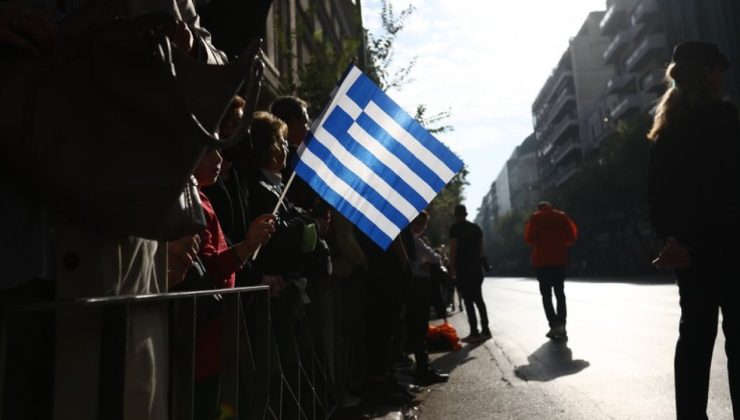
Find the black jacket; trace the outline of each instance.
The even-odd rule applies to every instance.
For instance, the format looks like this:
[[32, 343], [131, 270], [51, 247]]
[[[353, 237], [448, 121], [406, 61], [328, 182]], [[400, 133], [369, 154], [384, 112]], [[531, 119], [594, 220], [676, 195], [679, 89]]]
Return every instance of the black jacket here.
[[[253, 263], [256, 269], [262, 274], [281, 275], [285, 277], [300, 276], [302, 269], [304, 256], [302, 246], [304, 227], [313, 221], [302, 210], [296, 207], [286, 198], [277, 213], [277, 219], [276, 230], [269, 241], [263, 246], [257, 258]], [[282, 186], [273, 186], [261, 172], [254, 171], [246, 174], [245, 178], [249, 192], [249, 212], [255, 217], [262, 214], [272, 213], [282, 191]]]
[[722, 101], [712, 101], [705, 105], [685, 113], [654, 142], [650, 152], [648, 175], [648, 201], [652, 223], [659, 237], [675, 236], [680, 242], [690, 246], [724, 243], [729, 240], [736, 241], [740, 219], [740, 127], [737, 110], [732, 104]]

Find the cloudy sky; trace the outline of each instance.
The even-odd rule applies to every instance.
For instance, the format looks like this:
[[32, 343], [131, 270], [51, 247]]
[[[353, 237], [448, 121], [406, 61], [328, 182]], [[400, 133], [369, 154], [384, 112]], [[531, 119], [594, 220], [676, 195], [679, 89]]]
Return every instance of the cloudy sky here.
[[[420, 103], [426, 104], [430, 112], [451, 110], [452, 114], [447, 123], [456, 129], [450, 133], [440, 134], [439, 138], [463, 158], [469, 169], [469, 185], [466, 190], [466, 204], [472, 217], [513, 150], [532, 132], [531, 104], [567, 46], [570, 38], [576, 34], [589, 12], [605, 9], [606, 0], [389, 0], [397, 13], [412, 3], [416, 9], [408, 19], [396, 42], [396, 64], [402, 66], [416, 55], [418, 62], [412, 73], [412, 81], [401, 89], [388, 92], [400, 105], [410, 112]], [[381, 0], [362, 0], [364, 26], [375, 33], [380, 26]]]

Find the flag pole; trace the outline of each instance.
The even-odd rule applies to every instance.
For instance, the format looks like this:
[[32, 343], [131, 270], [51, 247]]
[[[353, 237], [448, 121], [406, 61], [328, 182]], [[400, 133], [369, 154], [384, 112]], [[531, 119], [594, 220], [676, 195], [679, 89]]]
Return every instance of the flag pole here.
[[[283, 202], [287, 192], [293, 181], [295, 177], [295, 171], [293, 171], [279, 198], [279, 199], [272, 212], [272, 215], [275, 216], [279, 208]], [[255, 261], [258, 255], [262, 245], [260, 244], [252, 255], [251, 260]]]

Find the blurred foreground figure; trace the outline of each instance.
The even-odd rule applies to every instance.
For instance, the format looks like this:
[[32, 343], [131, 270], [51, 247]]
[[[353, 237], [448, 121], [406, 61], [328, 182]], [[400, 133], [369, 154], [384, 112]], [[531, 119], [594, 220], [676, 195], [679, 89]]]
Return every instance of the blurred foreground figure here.
[[722, 324], [726, 340], [730, 390], [735, 418], [740, 414], [740, 374], [738, 298], [737, 288], [731, 286], [736, 281], [737, 271], [730, 262], [737, 259], [740, 249], [737, 238], [740, 231], [737, 221], [740, 216], [740, 134], [737, 108], [722, 99], [724, 73], [729, 66], [729, 61], [714, 44], [692, 41], [676, 45], [665, 79], [671, 84], [657, 106], [653, 126], [647, 137], [652, 141], [648, 177], [648, 198], [651, 220], [658, 236], [665, 241], [665, 246], [653, 263], [658, 268], [673, 269], [679, 286], [681, 317], [675, 359], [676, 416], [680, 419], [707, 419], [706, 411], [712, 354], [717, 331], [718, 311], [722, 310]]
[[[546, 336], [553, 339], [567, 338], [566, 325], [567, 310], [564, 290], [564, 281], [566, 276], [567, 258], [567, 248], [573, 244], [577, 237], [577, 228], [574, 222], [563, 212], [553, 208], [551, 204], [543, 201], [538, 204], [537, 209], [532, 215], [525, 228], [525, 240], [533, 249], [531, 260], [536, 272], [545, 312], [550, 328]], [[553, 291], [557, 302], [555, 310], [552, 301]]]

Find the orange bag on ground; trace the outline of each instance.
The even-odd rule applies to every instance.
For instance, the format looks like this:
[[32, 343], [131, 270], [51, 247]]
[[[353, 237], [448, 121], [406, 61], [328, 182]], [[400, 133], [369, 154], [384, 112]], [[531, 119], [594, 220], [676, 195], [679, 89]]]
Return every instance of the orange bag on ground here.
[[450, 350], [454, 351], [462, 348], [460, 340], [454, 327], [447, 322], [440, 325], [429, 325], [426, 338], [427, 340], [427, 345], [430, 350], [448, 351]]

